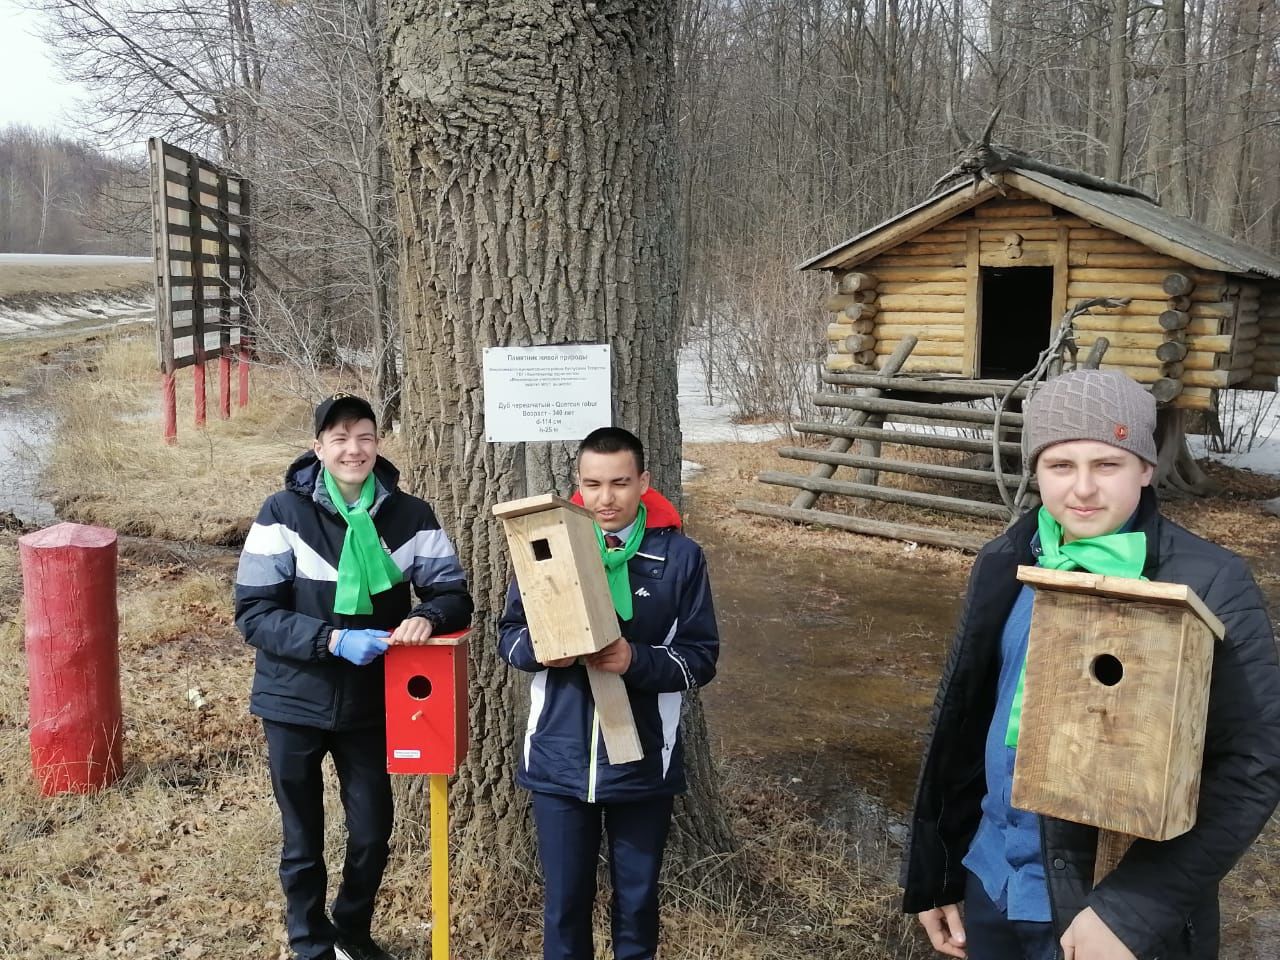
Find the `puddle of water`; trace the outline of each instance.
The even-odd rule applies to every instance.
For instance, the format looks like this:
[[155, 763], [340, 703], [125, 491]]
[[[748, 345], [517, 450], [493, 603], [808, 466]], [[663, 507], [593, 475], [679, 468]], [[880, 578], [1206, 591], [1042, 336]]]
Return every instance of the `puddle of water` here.
[[712, 733], [725, 755], [759, 760], [769, 772], [795, 784], [799, 792], [817, 801], [825, 816], [842, 822], [855, 820], [858, 811], [847, 807], [858, 793], [870, 794], [898, 813], [905, 811], [913, 794], [926, 726], [949, 636], [961, 604], [965, 574], [915, 570], [909, 564], [872, 566], [851, 562], [844, 566], [805, 556], [779, 556], [752, 543], [724, 541], [705, 531], [696, 531], [709, 557], [722, 640], [719, 676], [704, 692]]
[[40, 492], [43, 458], [53, 437], [54, 419], [40, 399], [46, 387], [47, 372], [32, 371], [30, 388], [9, 393], [0, 400], [0, 513], [10, 512], [26, 523], [43, 526], [56, 520], [53, 504], [42, 498]]

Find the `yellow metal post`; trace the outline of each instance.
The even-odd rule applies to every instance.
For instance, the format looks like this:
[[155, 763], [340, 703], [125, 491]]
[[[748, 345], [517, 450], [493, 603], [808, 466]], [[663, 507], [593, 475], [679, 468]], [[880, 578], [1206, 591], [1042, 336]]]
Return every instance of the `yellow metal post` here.
[[434, 774], [429, 776], [431, 865], [432, 881], [432, 960], [448, 960], [449, 954], [448, 816], [447, 799], [447, 776], [440, 774]]

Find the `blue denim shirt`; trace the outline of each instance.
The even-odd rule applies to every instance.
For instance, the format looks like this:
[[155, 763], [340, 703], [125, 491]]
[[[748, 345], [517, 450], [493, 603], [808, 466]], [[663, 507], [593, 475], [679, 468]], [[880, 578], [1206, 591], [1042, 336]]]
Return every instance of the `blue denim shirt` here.
[[1027, 649], [1034, 596], [1033, 588], [1024, 585], [1005, 623], [1001, 640], [1001, 662], [995, 711], [987, 736], [985, 754], [987, 792], [982, 802], [982, 815], [979, 827], [963, 863], [979, 879], [991, 900], [1012, 920], [1048, 922], [1052, 919], [1042, 851], [1038, 815], [1011, 807], [1010, 800], [1016, 750], [1004, 745], [1012, 704]]

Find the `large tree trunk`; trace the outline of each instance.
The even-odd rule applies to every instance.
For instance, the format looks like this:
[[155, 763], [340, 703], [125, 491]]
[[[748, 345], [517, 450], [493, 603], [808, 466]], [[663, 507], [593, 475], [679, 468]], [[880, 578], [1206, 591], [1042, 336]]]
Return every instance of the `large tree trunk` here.
[[[586, 0], [504, 0], [486, 4], [439, 5], [393, 2], [388, 6], [387, 119], [402, 241], [400, 296], [405, 346], [404, 420], [411, 487], [432, 499], [458, 546], [476, 601], [472, 654], [471, 750], [467, 764], [452, 784], [451, 799], [467, 911], [483, 908], [488, 893], [504, 897], [511, 865], [528, 866], [531, 847], [526, 798], [512, 785], [528, 683], [493, 656], [494, 634], [510, 572], [505, 542], [490, 509], [496, 502], [532, 493], [571, 490], [572, 444], [497, 445], [485, 442], [481, 361], [484, 347], [585, 341], [611, 344], [614, 422], [636, 431], [647, 446], [655, 485], [679, 502], [681, 456], [676, 393], [677, 273], [671, 102], [671, 0], [599, 6]], [[678, 820], [672, 853], [691, 862], [725, 850], [731, 841], [719, 803], [701, 712], [695, 704], [684, 733], [693, 783], [690, 803]]]

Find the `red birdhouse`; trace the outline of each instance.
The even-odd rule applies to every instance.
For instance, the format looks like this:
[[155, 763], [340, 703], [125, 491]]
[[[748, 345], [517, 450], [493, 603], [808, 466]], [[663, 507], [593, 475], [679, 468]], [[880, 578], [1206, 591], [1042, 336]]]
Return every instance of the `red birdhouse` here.
[[387, 740], [387, 769], [390, 774], [455, 774], [464, 759], [468, 744], [467, 713], [467, 630], [456, 634], [433, 636], [429, 646], [391, 646], [385, 654], [385, 693]]

